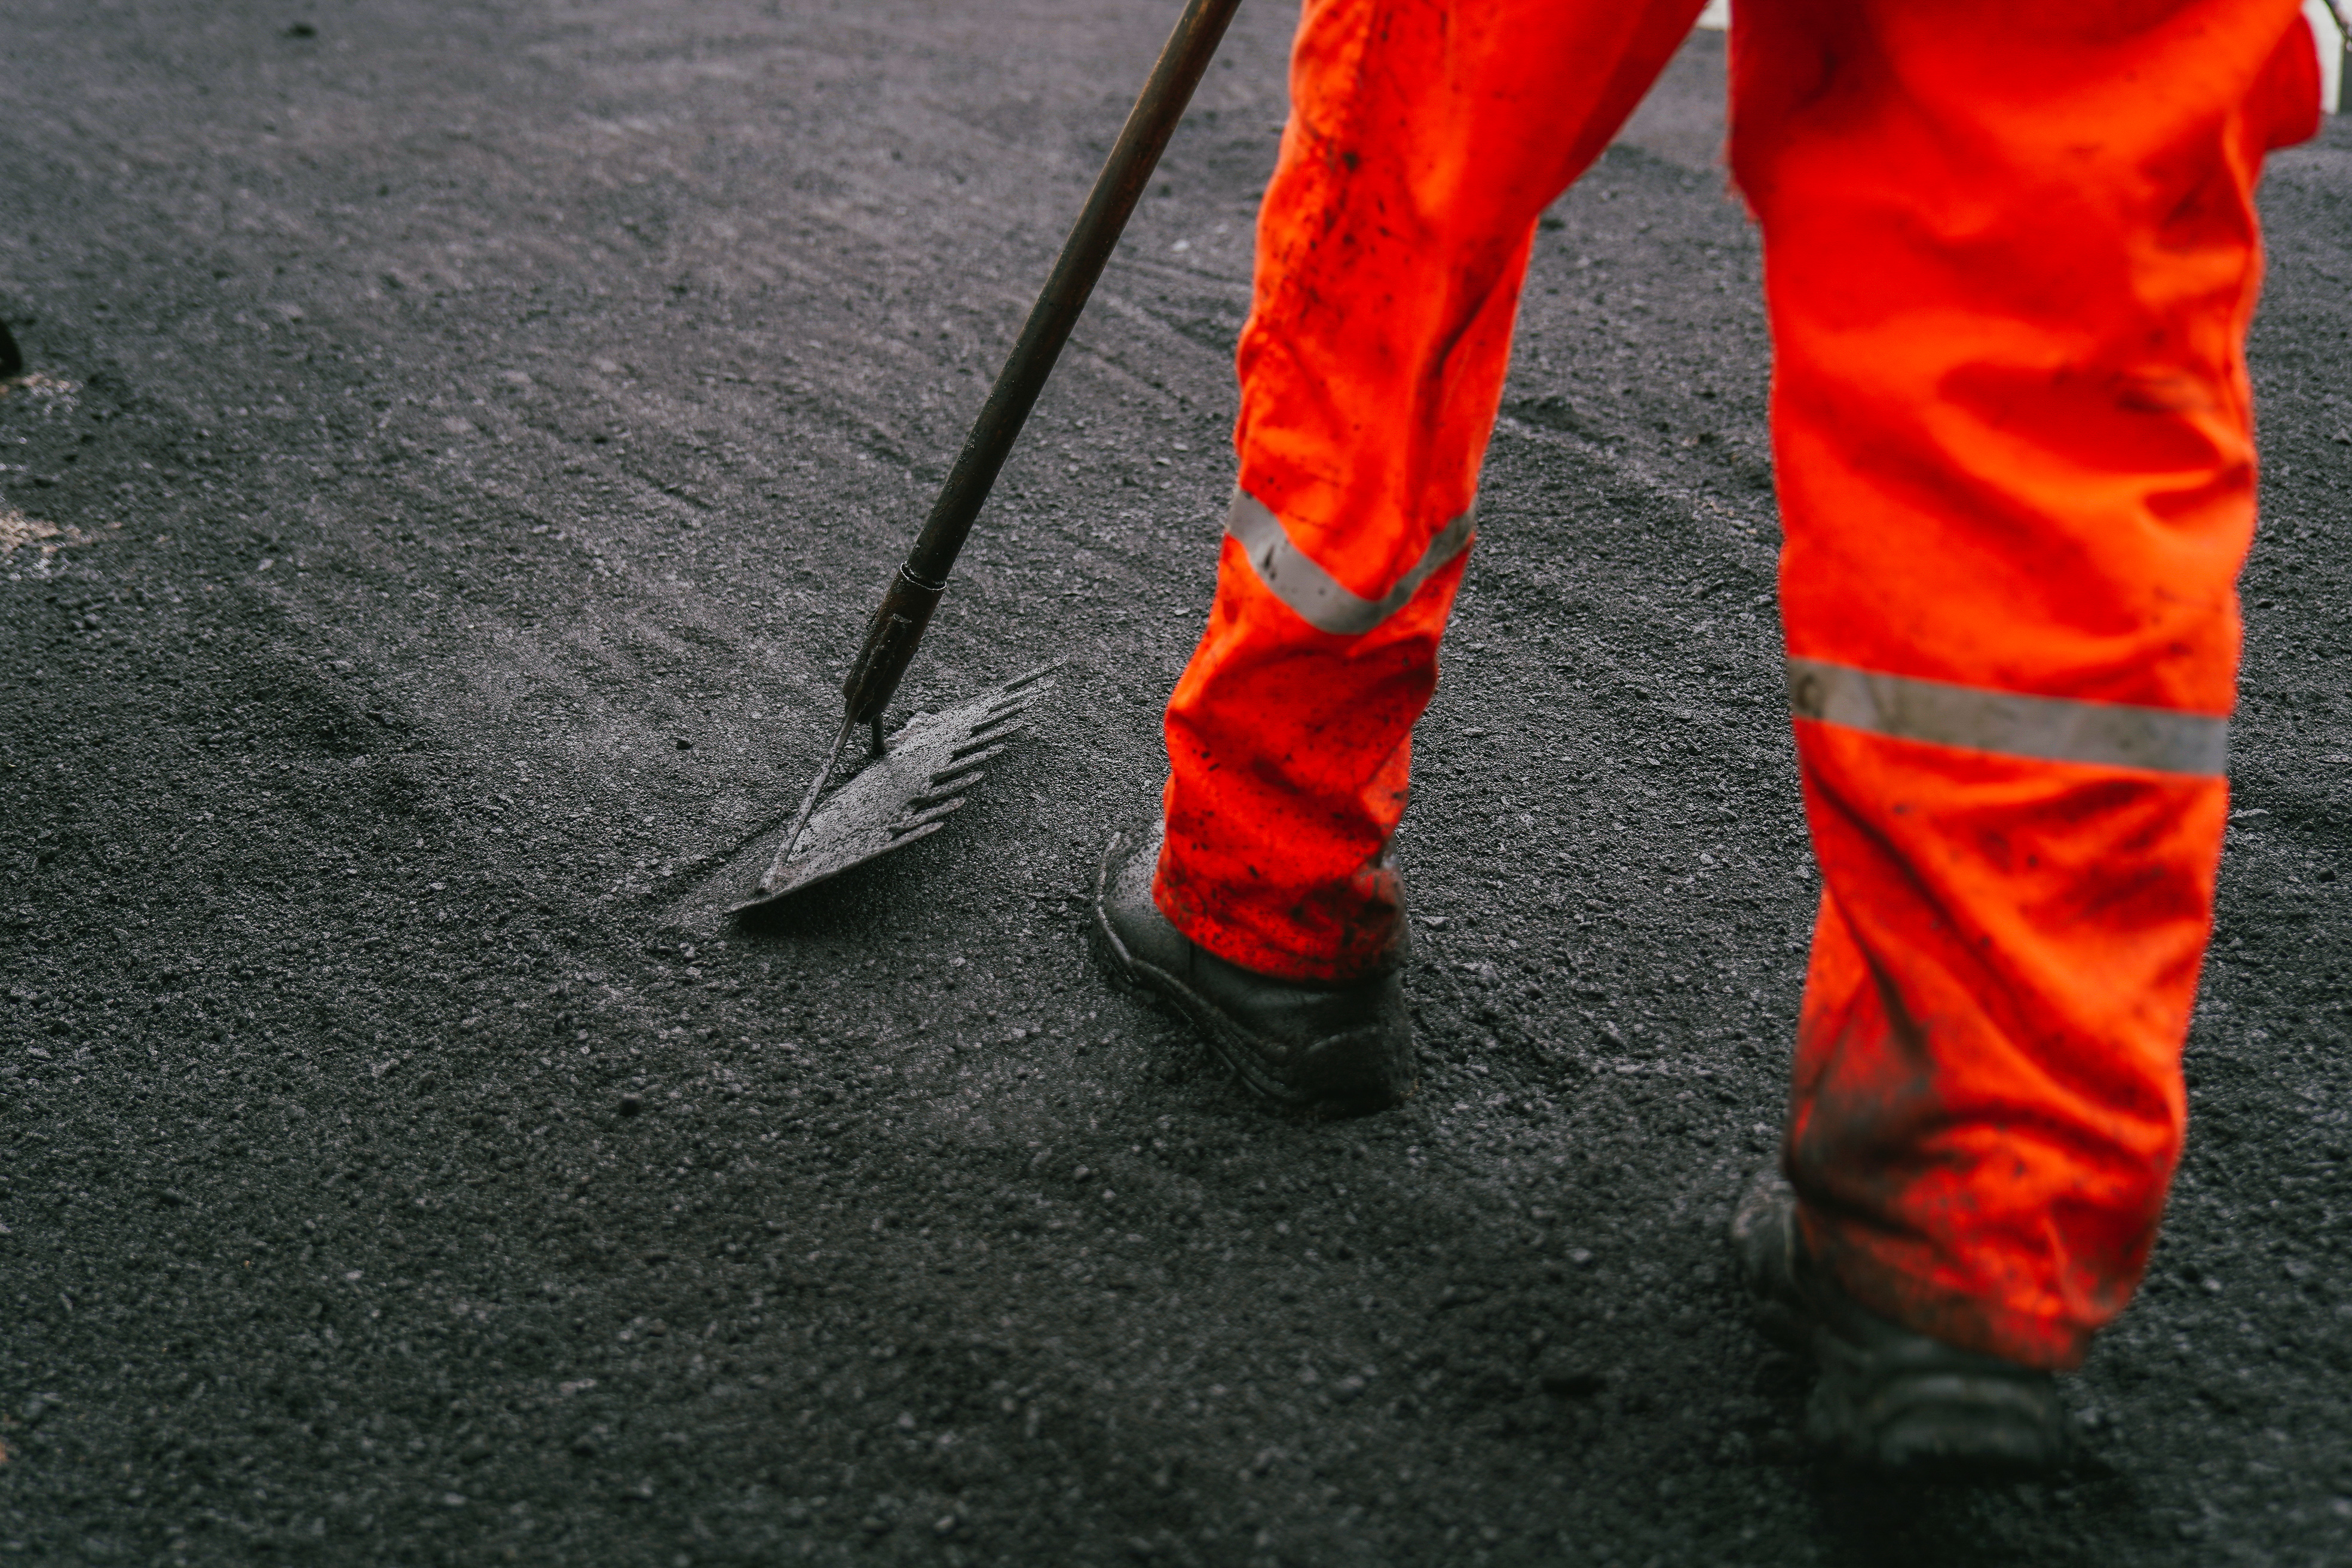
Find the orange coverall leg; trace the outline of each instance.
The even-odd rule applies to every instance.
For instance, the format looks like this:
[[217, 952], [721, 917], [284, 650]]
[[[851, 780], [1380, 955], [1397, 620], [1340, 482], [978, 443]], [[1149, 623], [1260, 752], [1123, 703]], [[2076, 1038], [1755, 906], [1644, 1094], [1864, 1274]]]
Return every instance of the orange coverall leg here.
[[1958, 16], [1904, 0], [1742, 0], [1731, 37], [1734, 171], [1761, 225], [1775, 356], [1772, 415], [1784, 543], [1781, 590], [1802, 790], [1824, 883], [1799, 1033], [1787, 1159], [1811, 1246], [1864, 1305], [1945, 1342], [2053, 1369], [2074, 1365], [2137, 1287], [2154, 1236], [2186, 1121], [2179, 1065], [2206, 940], [2227, 806], [2226, 742], [2240, 639], [2234, 585], [2253, 531], [2255, 461], [2243, 348], [2261, 270], [2253, 192], [2265, 150], [2316, 130], [2315, 56], [2294, 0], [2161, 0], [2137, 5], [1995, 0]]
[[[2042, 1365], [2070, 1365], [2137, 1285], [2179, 1147], [2184, 1110], [2177, 1065], [2205, 939], [2226, 799], [2223, 754], [2238, 644], [2233, 584], [2252, 529], [2252, 447], [2242, 345], [2260, 270], [2252, 193], [2263, 151], [2315, 128], [2316, 73], [2294, 0], [1999, 1], [1965, 20], [1904, 0], [1745, 0], [1732, 36], [1734, 167], [1763, 227], [1776, 360], [1773, 413], [1784, 528], [1783, 596], [1803, 788], [1826, 882], [1801, 1029], [1788, 1160], [1811, 1244], [1865, 1305], [1948, 1342]], [[1689, 25], [1690, 4], [1309, 0], [1293, 62], [1294, 114], [1261, 217], [1255, 306], [1241, 343], [1240, 479], [1209, 627], [1171, 701], [1160, 906], [1193, 941], [1244, 966], [1297, 978], [1346, 978], [1382, 963], [1399, 926], [1385, 846], [1403, 807], [1410, 727], [1430, 695], [1536, 215], [1603, 146]]]
[[1381, 965], [1402, 931], [1397, 884], [1384, 852], [1405, 805], [1410, 731], [1434, 689], [1436, 649], [1465, 563], [1476, 481], [1505, 379], [1518, 296], [1538, 216], [1607, 144], [1687, 32], [1704, 1], [1491, 0], [1459, 8], [1440, 0], [1307, 0], [1292, 60], [1290, 118], [1258, 220], [1254, 309], [1240, 338], [1239, 479], [1209, 626], [1167, 710], [1166, 839], [1155, 885], [1160, 907], [1195, 942], [1234, 963], [1293, 979], [1347, 979]]

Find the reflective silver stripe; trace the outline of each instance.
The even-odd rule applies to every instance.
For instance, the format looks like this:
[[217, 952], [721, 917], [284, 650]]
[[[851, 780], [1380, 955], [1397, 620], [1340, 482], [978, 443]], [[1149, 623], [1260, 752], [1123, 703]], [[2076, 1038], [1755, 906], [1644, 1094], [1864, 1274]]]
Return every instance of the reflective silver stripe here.
[[2036, 697], [1890, 675], [1792, 657], [1787, 666], [1788, 692], [1794, 715], [1894, 738], [2043, 760], [2199, 775], [2226, 775], [2228, 764], [2228, 720], [2202, 714], [2137, 705]]
[[1356, 636], [1370, 631], [1409, 601], [1422, 584], [1467, 547], [1475, 534], [1475, 506], [1459, 516], [1433, 539], [1415, 565], [1380, 600], [1368, 600], [1349, 591], [1293, 543], [1272, 510], [1238, 489], [1229, 511], [1226, 531], [1243, 545], [1259, 578], [1275, 595], [1316, 628], [1338, 636]]

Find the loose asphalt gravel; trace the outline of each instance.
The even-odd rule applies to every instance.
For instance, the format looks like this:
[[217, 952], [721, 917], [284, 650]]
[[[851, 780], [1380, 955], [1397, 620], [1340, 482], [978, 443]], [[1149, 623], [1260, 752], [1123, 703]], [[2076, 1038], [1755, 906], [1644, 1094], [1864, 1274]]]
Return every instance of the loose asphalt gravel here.
[[1246, 6], [991, 506], [906, 695], [938, 704], [1054, 656], [1072, 661], [1047, 718], [945, 832], [757, 929], [716, 919], [818, 755], [848, 647], [939, 479], [1175, 7], [1096, 0], [994, 4], [17, 0], [0, 36], [0, 310], [26, 353], [0, 424], [0, 1563], [2338, 1563], [2352, 1560], [2352, 1199], [2346, 865], [2352, 445], [2352, 123], [2276, 159], [2263, 195], [2273, 259], [2254, 350], [2266, 468], [2220, 931], [2189, 1049], [2193, 1142], [2147, 1289], [2068, 1393], [2106, 1468], [2069, 1486], [1890, 1489], [1822, 1466], [1799, 1443], [1804, 1371], [1751, 1333], [1727, 1279], [1719, 1230], [1741, 1176], [1771, 1152], [1812, 899], [1779, 681], [1757, 241], [1717, 169], [1722, 39], [1699, 36], [1621, 143], [1544, 223], [1463, 603], [1400, 849], [1420, 917], [1421, 1095], [1383, 1116], [1304, 1123], [1261, 1110], [1168, 1018], [1106, 989], [1083, 954], [1082, 897], [1107, 834], [1148, 810], [1161, 768], [1155, 720], [1211, 592], [1254, 200], [1273, 160], [1289, 9]]

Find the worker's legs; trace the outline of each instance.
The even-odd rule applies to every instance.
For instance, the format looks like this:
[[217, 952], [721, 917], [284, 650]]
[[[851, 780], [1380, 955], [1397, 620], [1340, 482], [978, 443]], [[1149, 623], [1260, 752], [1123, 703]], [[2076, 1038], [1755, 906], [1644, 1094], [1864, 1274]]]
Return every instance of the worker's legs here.
[[1947, 1342], [2038, 1366], [2066, 1367], [2127, 1299], [2142, 1272], [2183, 1132], [2179, 1057], [2194, 998], [2227, 807], [2224, 742], [2240, 638], [2233, 584], [2254, 526], [2254, 458], [2242, 348], [2260, 272], [2253, 188], [2265, 146], [2311, 131], [2295, 92], [2295, 0], [2155, 0], [2141, 5], [1999, 0], [1965, 16], [1904, 0], [1742, 0], [1732, 39], [1734, 169], [1762, 225], [1775, 353], [1774, 446], [1785, 530], [1782, 591], [1803, 791], [1824, 882], [1798, 1045], [1787, 1161], [1808, 1247], [1864, 1306]]
[[1397, 887], [1383, 853], [1405, 803], [1409, 732], [1435, 684], [1435, 652], [1464, 565], [1477, 476], [1499, 397], [1535, 218], [1605, 146], [1687, 30], [1701, 0], [1614, 4], [1600, 0], [1307, 0], [1292, 65], [1292, 114], [1260, 216], [1254, 310], [1240, 343], [1239, 482], [1209, 626], [1168, 708], [1167, 836], [1156, 881], [1157, 904], [1184, 934], [1213, 953], [1255, 971], [1297, 979], [1343, 980], [1381, 967], [1400, 931]]

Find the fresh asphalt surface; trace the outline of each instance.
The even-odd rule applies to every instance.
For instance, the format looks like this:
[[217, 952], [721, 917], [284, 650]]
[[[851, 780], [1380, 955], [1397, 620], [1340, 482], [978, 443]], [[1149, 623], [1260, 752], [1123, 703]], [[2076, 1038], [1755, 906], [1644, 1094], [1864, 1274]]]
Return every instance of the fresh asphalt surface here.
[[1771, 1151], [1812, 898], [1779, 685], [1757, 242], [1714, 167], [1722, 41], [1697, 38], [1628, 136], [1544, 225], [1471, 569], [1401, 846], [1417, 913], [1423, 1092], [1391, 1114], [1314, 1124], [1269, 1114], [1162, 1015], [1108, 990], [1083, 955], [1082, 898], [1106, 836], [1148, 810], [1160, 771], [1155, 721], [1210, 594], [1254, 200], [1273, 159], [1289, 7], [1247, 5], [985, 518], [906, 695], [937, 704], [1057, 656], [1064, 689], [948, 831], [752, 930], [717, 920], [819, 753], [849, 645], [934, 488], [1174, 9], [1173, 3], [122, 3], [19, 0], [0, 39], [0, 302], [33, 371], [0, 406], [0, 1563], [2338, 1563], [2352, 1558], [2352, 1231], [2347, 563], [2352, 510], [2352, 123], [2276, 160], [2264, 195], [2273, 263], [2254, 349], [2266, 469], [2220, 932], [2189, 1051], [2193, 1142], [2147, 1289], [2069, 1392], [2108, 1468], [2068, 1487], [1890, 1489], [1822, 1468], [1798, 1441], [1804, 1373], [1749, 1331], [1727, 1283], [1718, 1232], [1740, 1177]]

